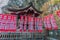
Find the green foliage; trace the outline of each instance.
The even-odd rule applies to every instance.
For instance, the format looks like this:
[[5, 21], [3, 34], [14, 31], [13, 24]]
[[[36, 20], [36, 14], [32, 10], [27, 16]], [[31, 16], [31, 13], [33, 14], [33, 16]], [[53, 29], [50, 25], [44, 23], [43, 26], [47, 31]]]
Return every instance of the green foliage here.
[[60, 0], [54, 0], [54, 4], [56, 4], [60, 2]]
[[48, 1], [49, 0], [35, 0], [35, 6], [39, 11], [40, 9], [43, 5], [44, 3]]

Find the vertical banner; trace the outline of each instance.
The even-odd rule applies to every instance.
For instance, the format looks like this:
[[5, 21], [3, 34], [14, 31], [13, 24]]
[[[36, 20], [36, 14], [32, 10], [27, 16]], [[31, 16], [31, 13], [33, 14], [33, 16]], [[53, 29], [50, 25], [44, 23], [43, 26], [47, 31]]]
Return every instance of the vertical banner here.
[[4, 27], [2, 21], [3, 23], [3, 16], [4, 15], [0, 14], [0, 32], [3, 32], [4, 31]]
[[47, 24], [48, 30], [52, 30], [52, 28], [51, 24], [49, 14], [47, 17], [46, 23], [47, 21]]
[[24, 20], [24, 16], [20, 15], [20, 32], [24, 31], [23, 30], [23, 26]]
[[[7, 19], [6, 24], [5, 30], [11, 32], [16, 32], [16, 16], [14, 15], [6, 15], [5, 17], [5, 15], [3, 16]], [[7, 16], [7, 17], [6, 18], [6, 16]], [[4, 19], [3, 18], [3, 20], [4, 20]]]
[[35, 32], [38, 31], [39, 26], [39, 22], [40, 22], [39, 18], [35, 18], [34, 20], [35, 24]]
[[33, 25], [34, 24], [33, 20], [34, 22], [34, 17], [32, 17], [28, 16], [28, 24]]
[[[8, 17], [7, 17], [7, 22], [6, 22], [7, 24], [6, 25], [8, 25], [7, 27], [5, 27], [5, 29], [8, 29], [6, 30], [7, 31], [7, 30], [11, 32], [16, 32], [16, 21], [17, 21], [16, 19], [17, 19], [16, 15], [8, 15]], [[8, 26], [10, 26], [8, 27]], [[5, 17], [5, 16], [4, 16]]]
[[29, 32], [33, 32], [34, 30], [34, 18], [29, 16], [28, 17], [28, 30]]
[[[11, 20], [10, 19], [12, 18], [8, 19], [8, 15], [3, 15], [3, 21], [2, 22], [4, 26], [4, 32], [5, 30], [6, 32], [10, 31], [10, 24]], [[9, 22], [9, 20], [10, 20], [10, 21]], [[4, 24], [5, 24], [6, 25], [4, 25]]]
[[43, 31], [42, 26], [43, 28], [42, 18], [38, 18], [38, 32], [42, 32]]
[[56, 14], [58, 15], [59, 18], [60, 16], [60, 10], [59, 10], [57, 12], [56, 10]]
[[24, 32], [28, 31], [27, 30], [27, 16], [24, 16]]
[[37, 24], [37, 19], [38, 18], [34, 17], [34, 31], [35, 33], [38, 29]]
[[36, 31], [40, 30], [38, 29], [39, 27], [39, 22], [40, 22], [39, 18], [37, 18], [36, 23], [36, 28], [34, 28], [38, 30]]
[[43, 18], [44, 22], [44, 26], [46, 30], [48, 30], [47, 21], [47, 16], [46, 16]]
[[56, 21], [53, 15], [54, 14], [50, 14], [50, 18], [52, 26], [52, 30], [57, 30], [58, 29], [58, 25], [57, 27]]

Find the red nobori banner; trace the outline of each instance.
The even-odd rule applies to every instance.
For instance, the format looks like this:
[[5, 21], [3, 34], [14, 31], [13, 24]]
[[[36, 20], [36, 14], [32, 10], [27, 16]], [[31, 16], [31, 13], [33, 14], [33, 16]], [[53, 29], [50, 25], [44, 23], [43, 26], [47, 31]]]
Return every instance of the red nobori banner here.
[[24, 31], [23, 30], [24, 18], [24, 16], [20, 15], [20, 23], [19, 28], [20, 26], [20, 32]]
[[54, 14], [50, 14], [50, 18], [52, 27], [52, 30], [57, 30], [58, 28], [57, 23], [56, 25], [56, 21], [53, 15]]
[[33, 32], [34, 30], [34, 17], [29, 17], [28, 15], [28, 30], [29, 32]]
[[24, 25], [24, 30], [22, 31], [26, 32], [27, 30], [27, 25]]
[[24, 22], [24, 16], [20, 15], [20, 24], [23, 24]]
[[34, 26], [32, 25], [28, 25], [28, 30], [29, 32], [33, 32], [34, 30]]
[[52, 27], [49, 15], [47, 16], [45, 16], [44, 19], [44, 25], [47, 30], [52, 30]]
[[42, 22], [42, 18], [36, 18], [35, 16], [34, 21], [34, 32], [38, 32], [36, 31], [41, 32], [42, 32], [43, 29], [42, 28], [43, 23]]
[[44, 26], [46, 30], [48, 30], [47, 21], [47, 17], [46, 15], [43, 19], [44, 23]]
[[43, 30], [42, 26], [43, 28], [43, 24], [42, 20], [43, 22], [42, 18], [39, 18], [38, 22], [39, 20], [38, 25], [38, 32], [42, 32]]
[[42, 26], [43, 25], [43, 21], [42, 23], [43, 19], [41, 18], [39, 18], [39, 24], [37, 25]]
[[16, 32], [16, 16], [14, 15], [4, 14], [0, 14], [0, 32]]
[[20, 32], [24, 31], [23, 30], [23, 24], [18, 25], [20, 26]]
[[58, 16], [59, 18], [60, 16], [60, 10], [57, 10], [56, 13]]
[[27, 20], [28, 22], [27, 17], [28, 16], [24, 16], [24, 26], [26, 24], [27, 26]]
[[32, 17], [28, 16], [28, 24], [34, 25], [34, 17]]
[[27, 23], [28, 19], [27, 21], [27, 16], [24, 16], [24, 25], [23, 29], [24, 27], [24, 32], [28, 31], [27, 30]]
[[35, 33], [38, 29], [37, 24], [37, 19], [38, 18], [34, 17], [34, 31]]
[[48, 30], [52, 30], [52, 25], [51, 24], [49, 14], [47, 17], [46, 23], [47, 21], [47, 24]]

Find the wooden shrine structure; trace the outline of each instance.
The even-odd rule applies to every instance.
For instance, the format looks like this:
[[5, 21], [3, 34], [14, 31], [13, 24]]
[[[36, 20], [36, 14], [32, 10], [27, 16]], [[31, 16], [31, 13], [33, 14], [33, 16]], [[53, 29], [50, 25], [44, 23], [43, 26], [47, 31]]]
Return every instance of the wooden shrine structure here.
[[[32, 17], [37, 17], [44, 12], [43, 11], [40, 11], [35, 8], [32, 2], [29, 3], [29, 6], [25, 8], [22, 8], [22, 9], [12, 9], [12, 8], [7, 8], [8, 9], [8, 11], [14, 12], [13, 13], [11, 13], [12, 15], [17, 15], [17, 22], [19, 19], [20, 18], [20, 15], [25, 15], [25, 16], [32, 16]], [[47, 37], [49, 35], [49, 31], [46, 31], [44, 34], [38, 33], [39, 35], [38, 36], [39, 36], [39, 39], [38, 40], [41, 39], [41, 40], [44, 39], [44, 40], [47, 40]], [[32, 40], [34, 40], [35, 39], [36, 40], [36, 38], [35, 38], [37, 36], [35, 35], [36, 33], [31, 33], [33, 36], [32, 37], [34, 38]], [[28, 39], [28, 36], [26, 35], [28, 33], [24, 34], [25, 35], [27, 36], [27, 39]], [[1, 38], [1, 36], [4, 35], [2, 34], [2, 35], [0, 35], [0, 38]], [[20, 35], [24, 33], [18, 34]], [[14, 34], [14, 38], [16, 35]], [[18, 26], [18, 23], [17, 23], [17, 26]], [[4, 34], [5, 36], [7, 36]], [[43, 37], [41, 37], [42, 35]], [[25, 38], [25, 36], [24, 37]], [[18, 39], [17, 37], [16, 37]], [[18, 27], [19, 28], [19, 27]], [[45, 31], [45, 30], [44, 30]], [[10, 35], [10, 34], [9, 34]], [[13, 35], [13, 34], [12, 34]], [[30, 35], [31, 36], [31, 35]], [[20, 36], [21, 37], [21, 36]], [[23, 37], [22, 37], [23, 38]], [[11, 38], [10, 39], [11, 39]], [[30, 39], [31, 39], [31, 38]], [[19, 40], [20, 40], [20, 39]], [[25, 40], [25, 39], [24, 40]]]
[[[34, 15], [36, 17], [40, 15], [41, 13], [42, 15], [42, 11], [37, 10], [34, 6], [32, 2], [28, 3], [31, 4], [27, 7], [22, 9], [15, 9], [7, 8], [9, 11], [16, 12], [17, 15]], [[12, 14], [14, 14], [13, 12]]]

